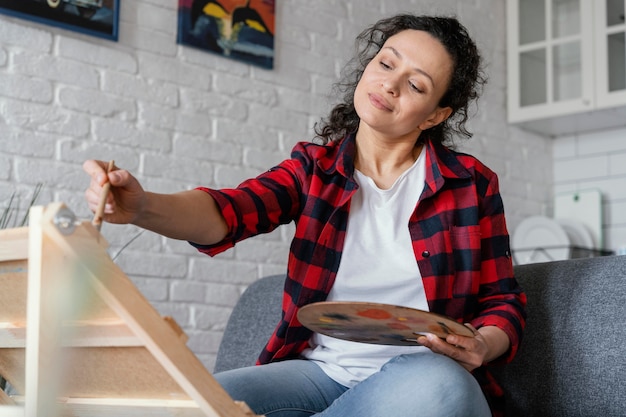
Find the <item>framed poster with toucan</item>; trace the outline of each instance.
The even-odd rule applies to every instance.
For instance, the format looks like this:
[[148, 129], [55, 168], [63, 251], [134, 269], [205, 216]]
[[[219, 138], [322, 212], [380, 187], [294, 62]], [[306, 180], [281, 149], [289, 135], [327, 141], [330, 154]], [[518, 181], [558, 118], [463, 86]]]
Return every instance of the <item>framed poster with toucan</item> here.
[[178, 17], [178, 43], [198, 48], [230, 58], [268, 69], [273, 68], [274, 50], [275, 18], [275, 0], [179, 0]]

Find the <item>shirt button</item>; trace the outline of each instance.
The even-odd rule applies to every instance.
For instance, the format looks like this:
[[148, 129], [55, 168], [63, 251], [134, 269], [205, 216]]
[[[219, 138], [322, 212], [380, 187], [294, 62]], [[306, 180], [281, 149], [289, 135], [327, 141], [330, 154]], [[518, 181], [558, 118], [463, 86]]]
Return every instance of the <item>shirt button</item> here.
[[430, 256], [430, 252], [426, 250], [422, 252], [422, 256], [425, 258], [428, 258]]

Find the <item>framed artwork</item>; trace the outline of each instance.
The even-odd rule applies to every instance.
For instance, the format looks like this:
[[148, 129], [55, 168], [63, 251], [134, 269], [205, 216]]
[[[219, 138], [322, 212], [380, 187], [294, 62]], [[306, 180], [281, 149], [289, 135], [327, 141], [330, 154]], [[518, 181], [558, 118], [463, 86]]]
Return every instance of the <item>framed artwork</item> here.
[[118, 37], [119, 7], [119, 0], [0, 0], [0, 13], [83, 33], [116, 41]]
[[275, 18], [275, 0], [179, 0], [178, 19], [178, 43], [195, 47], [224, 56], [268, 69], [273, 68], [274, 50]]

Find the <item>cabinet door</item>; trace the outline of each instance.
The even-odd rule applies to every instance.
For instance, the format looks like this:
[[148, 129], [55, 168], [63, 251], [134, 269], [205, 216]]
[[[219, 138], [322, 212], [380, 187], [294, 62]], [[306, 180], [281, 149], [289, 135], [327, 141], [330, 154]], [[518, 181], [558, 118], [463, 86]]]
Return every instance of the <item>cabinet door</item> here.
[[570, 114], [590, 109], [594, 106], [593, 79], [593, 22], [592, 5], [594, 0], [507, 0], [508, 96], [509, 122], [519, 122]]
[[604, 108], [626, 104], [626, 49], [625, 45], [626, 33], [625, 13], [626, 9], [626, 0], [598, 0], [595, 13], [596, 71], [597, 87], [597, 106]]

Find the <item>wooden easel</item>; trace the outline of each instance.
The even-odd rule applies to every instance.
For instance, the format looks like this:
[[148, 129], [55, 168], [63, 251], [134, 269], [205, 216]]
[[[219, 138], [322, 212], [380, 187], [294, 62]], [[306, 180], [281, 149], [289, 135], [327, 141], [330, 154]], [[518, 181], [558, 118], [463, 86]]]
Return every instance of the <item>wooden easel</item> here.
[[186, 345], [186, 336], [173, 320], [162, 318], [106, 253], [107, 243], [91, 223], [77, 221], [72, 212], [61, 203], [31, 208], [29, 227], [0, 230], [0, 373], [21, 395], [10, 396], [0, 390], [0, 417], [121, 416], [250, 417], [254, 415], [245, 404], [234, 402]]

